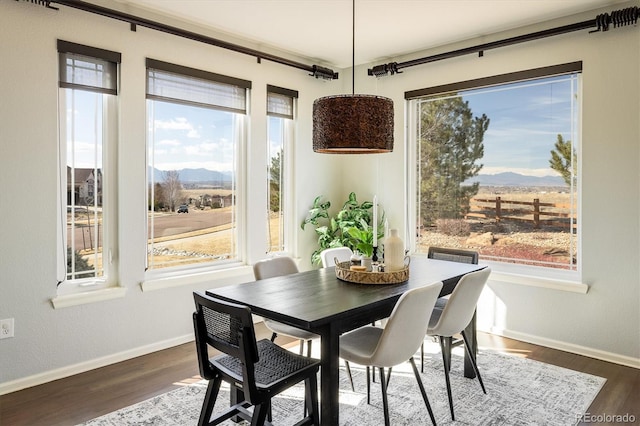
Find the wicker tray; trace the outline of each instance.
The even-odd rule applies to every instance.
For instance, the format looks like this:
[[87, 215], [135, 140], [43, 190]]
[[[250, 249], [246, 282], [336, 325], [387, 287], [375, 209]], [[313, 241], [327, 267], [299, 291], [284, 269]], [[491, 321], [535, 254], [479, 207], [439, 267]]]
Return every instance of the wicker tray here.
[[350, 265], [350, 262], [336, 262], [335, 271], [337, 278], [344, 281], [361, 284], [395, 284], [407, 281], [409, 276], [409, 267], [407, 264], [402, 270], [387, 272], [369, 272], [353, 271], [349, 269]]

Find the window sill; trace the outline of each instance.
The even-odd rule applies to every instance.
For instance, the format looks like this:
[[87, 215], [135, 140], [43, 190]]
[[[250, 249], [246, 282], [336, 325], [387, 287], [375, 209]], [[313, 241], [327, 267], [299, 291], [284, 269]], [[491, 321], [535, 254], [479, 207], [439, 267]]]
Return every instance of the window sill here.
[[54, 309], [58, 309], [85, 304], [94, 303], [124, 297], [126, 292], [126, 288], [117, 286], [119, 287], [113, 287], [91, 291], [69, 294], [58, 296], [52, 299], [51, 300]]
[[545, 268], [538, 268], [542, 270], [529, 271], [529, 268], [519, 267], [509, 268], [502, 264], [490, 262], [485, 263], [493, 269], [489, 280], [492, 281], [536, 287], [563, 291], [584, 294], [588, 292], [589, 286], [581, 281], [573, 279], [576, 274], [565, 271], [556, 271], [559, 273], [548, 273]]
[[231, 268], [192, 274], [186, 274], [155, 278], [148, 279], [140, 284], [142, 291], [145, 292], [169, 288], [214, 281], [224, 279], [243, 277], [253, 280], [253, 269], [249, 266], [240, 266]]

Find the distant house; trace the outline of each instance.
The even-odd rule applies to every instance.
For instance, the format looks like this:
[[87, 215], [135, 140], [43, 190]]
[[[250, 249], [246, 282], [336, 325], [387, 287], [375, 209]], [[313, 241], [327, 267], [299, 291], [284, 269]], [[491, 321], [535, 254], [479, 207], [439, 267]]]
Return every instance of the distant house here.
[[71, 167], [67, 167], [67, 204], [82, 205], [88, 205], [97, 202], [97, 205], [102, 205], [102, 176], [101, 169], [85, 168], [76, 168], [72, 171]]

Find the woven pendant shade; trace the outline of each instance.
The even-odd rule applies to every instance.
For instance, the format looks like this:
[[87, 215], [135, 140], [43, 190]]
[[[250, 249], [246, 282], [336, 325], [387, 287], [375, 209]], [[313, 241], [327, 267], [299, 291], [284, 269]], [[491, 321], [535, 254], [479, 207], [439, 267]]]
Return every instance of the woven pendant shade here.
[[393, 151], [393, 134], [394, 130], [393, 107], [393, 101], [389, 98], [372, 95], [338, 95], [319, 98], [313, 103], [313, 151], [319, 153], [352, 154], [384, 153]]

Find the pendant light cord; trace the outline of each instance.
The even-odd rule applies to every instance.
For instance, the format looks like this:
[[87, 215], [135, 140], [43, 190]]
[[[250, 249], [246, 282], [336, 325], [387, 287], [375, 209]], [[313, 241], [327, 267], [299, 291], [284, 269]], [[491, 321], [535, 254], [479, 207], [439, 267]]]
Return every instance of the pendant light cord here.
[[352, 95], [356, 94], [355, 93], [355, 0], [352, 0]]

